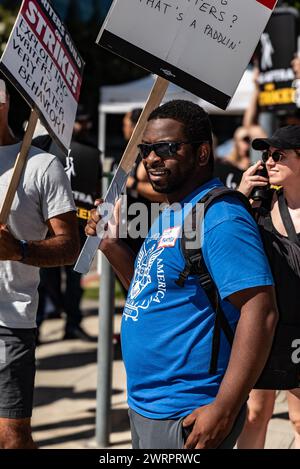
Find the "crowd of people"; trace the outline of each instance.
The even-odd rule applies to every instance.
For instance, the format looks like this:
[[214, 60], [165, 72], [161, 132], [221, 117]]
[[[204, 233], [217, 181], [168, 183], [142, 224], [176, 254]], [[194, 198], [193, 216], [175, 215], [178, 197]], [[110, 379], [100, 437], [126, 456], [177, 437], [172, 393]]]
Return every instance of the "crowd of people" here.
[[[293, 340], [300, 338], [299, 301], [300, 268], [300, 122], [295, 121], [298, 115], [287, 117], [271, 138], [249, 115], [234, 133], [232, 150], [221, 160], [216, 153], [213, 131], [208, 114], [199, 106], [189, 101], [177, 100], [162, 104], [150, 114], [141, 142], [137, 148], [138, 160], [126, 183], [130, 205], [137, 201], [150, 207], [152, 202], [165, 203], [144, 239], [133, 236], [129, 224], [127, 240], [117, 236], [120, 220], [117, 206], [99, 248], [109, 260], [126, 293], [121, 332], [122, 353], [127, 375], [128, 404], [133, 449], [165, 449], [240, 448], [263, 448], [268, 424], [273, 412], [276, 389], [287, 390], [290, 418], [294, 426], [296, 448], [300, 448], [300, 365], [292, 360]], [[56, 281], [39, 284], [47, 291], [48, 284], [61, 286], [60, 275], [62, 265], [69, 271], [70, 297], [58, 301], [58, 309], [68, 313], [64, 339], [94, 340], [79, 326], [82, 316], [80, 308], [81, 293], [80, 278], [72, 271], [81, 243], [71, 185], [62, 165], [48, 150], [32, 146], [7, 223], [0, 225], [1, 306], [0, 311], [0, 448], [36, 448], [31, 431], [37, 333], [36, 314], [38, 303], [39, 268], [42, 268], [42, 281], [52, 271]], [[9, 82], [1, 75], [0, 84], [0, 197], [4, 199], [21, 142], [9, 127], [8, 114], [10, 103]], [[134, 110], [124, 116], [124, 139], [129, 140], [141, 110]], [[96, 207], [87, 222], [84, 234], [95, 237], [100, 215]], [[191, 216], [194, 238], [201, 231], [200, 239], [190, 250], [186, 244], [185, 231]], [[203, 225], [200, 231], [196, 215], [199, 204], [203, 207]], [[259, 151], [260, 159], [253, 164], [251, 150]], [[294, 62], [295, 72], [299, 62]]]

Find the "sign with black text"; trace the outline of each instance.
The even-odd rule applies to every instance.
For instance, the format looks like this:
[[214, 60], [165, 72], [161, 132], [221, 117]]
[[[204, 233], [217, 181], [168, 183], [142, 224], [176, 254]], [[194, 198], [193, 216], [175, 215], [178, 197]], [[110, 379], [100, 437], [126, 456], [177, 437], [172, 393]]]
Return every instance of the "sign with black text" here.
[[210, 0], [206, 2], [195, 0], [115, 0], [103, 25], [97, 40], [98, 44], [121, 56], [174, 83], [217, 106], [226, 109], [251, 58], [261, 35], [278, 0]]
[[274, 12], [266, 28], [261, 37], [259, 52], [259, 65], [260, 69], [259, 82], [260, 89], [259, 98], [259, 106], [262, 111], [271, 111], [275, 110], [281, 113], [287, 112], [295, 110], [295, 90], [292, 85], [295, 78], [294, 73], [291, 66], [291, 62], [294, 57], [297, 50], [298, 27], [299, 17], [297, 10], [283, 7]]
[[7, 77], [23, 96], [31, 107], [35, 108], [50, 134], [64, 149], [68, 149], [71, 141], [83, 74], [84, 63], [64, 25], [49, 2], [45, 0], [24, 0], [0, 63], [0, 68]]

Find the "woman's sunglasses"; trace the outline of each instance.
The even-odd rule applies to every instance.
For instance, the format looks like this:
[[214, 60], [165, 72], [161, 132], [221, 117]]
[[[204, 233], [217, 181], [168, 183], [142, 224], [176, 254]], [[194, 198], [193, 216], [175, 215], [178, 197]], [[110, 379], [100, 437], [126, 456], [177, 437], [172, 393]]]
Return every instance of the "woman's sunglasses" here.
[[140, 155], [143, 159], [147, 158], [152, 151], [154, 151], [156, 155], [162, 158], [167, 158], [175, 156], [180, 148], [182, 144], [190, 144], [194, 145], [204, 143], [201, 141], [184, 141], [180, 142], [160, 142], [152, 144], [139, 144], [138, 147]]
[[282, 160], [282, 157], [283, 159], [285, 155], [279, 151], [277, 150], [276, 150], [272, 153], [269, 151], [267, 150], [263, 152], [262, 155], [261, 160], [262, 158], [263, 163], [266, 163], [270, 157], [272, 158], [275, 163], [276, 163]]

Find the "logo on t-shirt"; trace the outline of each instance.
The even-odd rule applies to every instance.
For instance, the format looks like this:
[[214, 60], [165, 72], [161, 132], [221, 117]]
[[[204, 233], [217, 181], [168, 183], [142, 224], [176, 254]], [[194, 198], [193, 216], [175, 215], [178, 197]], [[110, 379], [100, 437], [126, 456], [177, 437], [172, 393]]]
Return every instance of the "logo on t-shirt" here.
[[71, 182], [71, 177], [75, 177], [76, 176], [74, 164], [74, 158], [69, 156], [67, 157], [66, 158], [66, 164], [65, 168], [64, 168], [68, 178]]
[[[123, 313], [126, 320], [130, 318], [134, 321], [138, 321], [139, 310], [147, 310], [152, 302], [158, 295], [158, 293], [142, 299], [139, 298], [147, 287], [152, 283], [154, 283], [153, 274], [151, 271], [152, 266], [159, 256], [164, 250], [164, 248], [159, 248], [156, 243], [147, 250], [149, 243], [145, 242], [142, 247], [138, 255], [136, 269], [135, 267], [135, 272], [131, 287], [129, 291]], [[161, 263], [158, 263], [156, 271], [157, 271], [157, 277], [161, 280], [163, 274], [162, 271]]]
[[273, 66], [273, 61], [272, 56], [274, 53], [274, 49], [272, 44], [271, 39], [268, 33], [263, 33], [261, 36], [262, 55], [261, 60], [261, 69], [264, 70], [271, 69]]

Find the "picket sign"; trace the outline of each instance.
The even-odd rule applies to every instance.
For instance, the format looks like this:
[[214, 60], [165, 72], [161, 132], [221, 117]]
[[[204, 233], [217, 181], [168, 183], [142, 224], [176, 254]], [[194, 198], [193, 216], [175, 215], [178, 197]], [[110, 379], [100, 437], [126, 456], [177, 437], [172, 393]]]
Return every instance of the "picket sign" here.
[[17, 190], [23, 171], [26, 165], [28, 154], [31, 144], [34, 132], [37, 124], [38, 118], [36, 111], [32, 109], [31, 113], [20, 151], [16, 159], [10, 183], [4, 200], [1, 208], [0, 217], [0, 221], [2, 224], [6, 224], [8, 218], [15, 194]]
[[[129, 141], [107, 193], [104, 199], [104, 203], [115, 205], [124, 190], [130, 172], [137, 157], [137, 146], [141, 141], [142, 135], [146, 127], [148, 118], [151, 113], [161, 102], [169, 85], [169, 81], [161, 77], [157, 77], [144, 108], [141, 114], [130, 140]], [[84, 274], [88, 272], [103, 236], [104, 230], [105, 222], [100, 222], [97, 226], [97, 232], [98, 236], [88, 237], [77, 261], [74, 270], [80, 273]], [[100, 206], [98, 209], [100, 214]]]
[[23, 0], [13, 28], [0, 61], [0, 70], [27, 102], [32, 110], [25, 136], [13, 171], [13, 175], [0, 214], [1, 223], [6, 223], [18, 185], [24, 169], [36, 125], [39, 118], [57, 144], [67, 153], [70, 147], [82, 80], [84, 63], [72, 40], [65, 26], [52, 6], [47, 0]]

